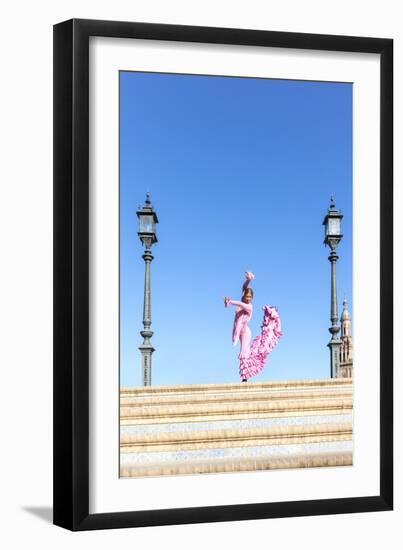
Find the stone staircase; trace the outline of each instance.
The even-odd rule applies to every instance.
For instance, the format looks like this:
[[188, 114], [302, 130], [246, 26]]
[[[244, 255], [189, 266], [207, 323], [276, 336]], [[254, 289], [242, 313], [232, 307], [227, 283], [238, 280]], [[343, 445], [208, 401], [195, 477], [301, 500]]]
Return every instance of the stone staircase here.
[[127, 477], [261, 470], [268, 469], [352, 465], [352, 379], [323, 379], [294, 381], [137, 387], [121, 389], [120, 402], [120, 476]]

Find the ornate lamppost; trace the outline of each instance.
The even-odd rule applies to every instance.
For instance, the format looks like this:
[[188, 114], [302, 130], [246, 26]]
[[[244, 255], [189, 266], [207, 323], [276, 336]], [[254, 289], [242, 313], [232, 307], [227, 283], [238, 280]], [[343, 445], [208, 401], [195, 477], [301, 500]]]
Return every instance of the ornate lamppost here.
[[151, 386], [151, 367], [152, 355], [154, 349], [151, 343], [151, 338], [153, 334], [151, 327], [151, 298], [150, 275], [150, 267], [153, 256], [151, 253], [151, 246], [157, 242], [156, 227], [158, 220], [157, 216], [151, 205], [149, 193], [147, 193], [144, 207], [136, 212], [139, 220], [139, 226], [138, 235], [144, 247], [143, 257], [145, 264], [144, 296], [143, 315], [143, 329], [140, 333], [143, 338], [143, 342], [139, 349], [141, 353], [142, 377], [143, 386]]
[[330, 313], [331, 327], [328, 329], [332, 336], [328, 346], [330, 350], [330, 374], [331, 378], [337, 378], [339, 374], [341, 340], [338, 336], [340, 328], [338, 324], [337, 285], [336, 284], [336, 264], [338, 257], [336, 252], [337, 246], [342, 239], [341, 226], [341, 220], [343, 216], [340, 211], [335, 208], [333, 194], [331, 198], [330, 206], [324, 219], [323, 224], [325, 227], [325, 235], [324, 242], [331, 250], [330, 254], [328, 258], [331, 264], [331, 302]]

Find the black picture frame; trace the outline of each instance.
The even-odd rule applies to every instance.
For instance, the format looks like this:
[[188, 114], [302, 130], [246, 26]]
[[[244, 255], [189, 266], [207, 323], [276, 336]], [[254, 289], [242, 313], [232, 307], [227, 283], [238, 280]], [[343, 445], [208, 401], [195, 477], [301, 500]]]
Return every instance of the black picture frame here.
[[[226, 521], [391, 510], [393, 506], [393, 39], [320, 35], [250, 30], [73, 19], [54, 26], [54, 524], [72, 530], [83, 530]], [[89, 254], [89, 42], [92, 36], [222, 44], [351, 52], [376, 53], [381, 57], [380, 196], [381, 235], [380, 284], [380, 488], [377, 495], [349, 498], [167, 509], [95, 514], [89, 514]]]

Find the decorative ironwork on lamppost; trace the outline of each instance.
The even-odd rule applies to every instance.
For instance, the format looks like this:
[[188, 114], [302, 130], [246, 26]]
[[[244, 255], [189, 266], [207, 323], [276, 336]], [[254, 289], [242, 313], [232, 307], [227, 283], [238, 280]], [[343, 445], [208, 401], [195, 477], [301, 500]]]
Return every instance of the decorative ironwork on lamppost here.
[[139, 226], [138, 235], [144, 247], [143, 257], [145, 264], [144, 295], [143, 318], [143, 330], [139, 332], [143, 338], [143, 342], [139, 349], [141, 353], [142, 377], [142, 382], [144, 386], [151, 386], [151, 371], [152, 355], [154, 349], [151, 343], [151, 338], [153, 335], [151, 328], [151, 297], [150, 274], [150, 266], [154, 256], [151, 253], [151, 246], [157, 242], [156, 227], [158, 220], [157, 216], [151, 205], [149, 193], [147, 193], [144, 206], [136, 212], [139, 220]]
[[324, 219], [323, 224], [325, 227], [325, 233], [324, 244], [329, 246], [331, 250], [330, 254], [328, 258], [331, 264], [331, 302], [330, 313], [331, 327], [328, 329], [332, 336], [328, 346], [330, 350], [330, 374], [333, 379], [339, 377], [341, 339], [338, 336], [340, 329], [338, 321], [337, 287], [336, 282], [336, 263], [338, 259], [336, 251], [337, 247], [343, 236], [341, 232], [341, 220], [343, 216], [340, 211], [336, 209], [333, 194], [330, 200], [330, 206]]

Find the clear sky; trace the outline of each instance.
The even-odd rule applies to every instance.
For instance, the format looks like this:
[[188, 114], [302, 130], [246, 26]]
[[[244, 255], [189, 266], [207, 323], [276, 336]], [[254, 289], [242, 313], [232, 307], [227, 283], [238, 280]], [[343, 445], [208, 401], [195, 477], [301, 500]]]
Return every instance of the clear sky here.
[[141, 243], [138, 239], [136, 209], [143, 204], [147, 190], [158, 215], [158, 244], [153, 247], [154, 260], [151, 265], [153, 346], [152, 384], [209, 383], [239, 381], [237, 356], [239, 349], [232, 346], [231, 338], [234, 308], [224, 309], [223, 296], [240, 299], [244, 270], [254, 271], [254, 314], [249, 326], [255, 336], [259, 330], [263, 304], [277, 305], [282, 321], [283, 335], [262, 372], [252, 381], [329, 377], [330, 268], [322, 223], [332, 193], [344, 216], [342, 223], [344, 237], [338, 248], [339, 260], [337, 264], [339, 316], [345, 294], [352, 312], [352, 84], [227, 77], [120, 72], [120, 365], [122, 386], [141, 385], [140, 346], [141, 342], [144, 272]]

